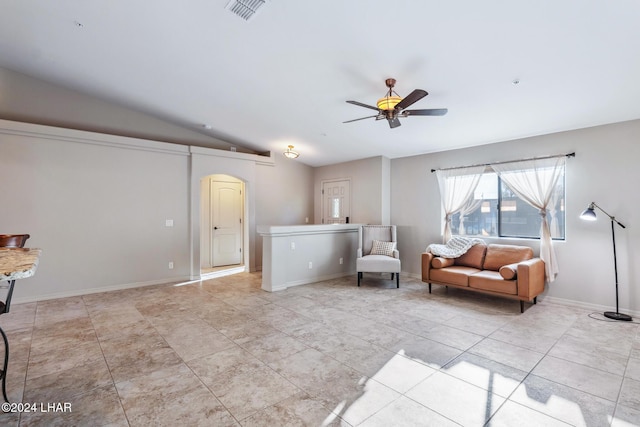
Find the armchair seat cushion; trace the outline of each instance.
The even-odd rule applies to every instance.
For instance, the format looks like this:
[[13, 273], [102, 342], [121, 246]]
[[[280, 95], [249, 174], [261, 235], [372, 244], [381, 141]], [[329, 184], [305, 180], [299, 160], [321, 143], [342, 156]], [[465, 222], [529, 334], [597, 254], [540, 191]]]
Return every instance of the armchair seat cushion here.
[[400, 259], [384, 255], [367, 255], [356, 259], [356, 267], [357, 271], [368, 272], [381, 272], [400, 273], [401, 265]]

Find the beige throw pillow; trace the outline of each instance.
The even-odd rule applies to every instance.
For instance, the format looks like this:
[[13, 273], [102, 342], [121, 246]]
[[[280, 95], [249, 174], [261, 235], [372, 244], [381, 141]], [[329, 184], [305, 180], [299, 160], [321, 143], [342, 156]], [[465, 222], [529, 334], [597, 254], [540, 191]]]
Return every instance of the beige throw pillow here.
[[396, 242], [390, 242], [374, 240], [370, 254], [371, 255], [380, 255], [393, 256], [393, 252], [396, 246]]

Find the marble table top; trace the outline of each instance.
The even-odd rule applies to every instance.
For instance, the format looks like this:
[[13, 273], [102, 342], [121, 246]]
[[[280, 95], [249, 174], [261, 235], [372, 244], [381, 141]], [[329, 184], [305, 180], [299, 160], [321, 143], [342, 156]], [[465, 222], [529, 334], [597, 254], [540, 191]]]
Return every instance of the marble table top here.
[[0, 248], [0, 281], [7, 281], [32, 277], [35, 273], [38, 265], [41, 249], [23, 248]]

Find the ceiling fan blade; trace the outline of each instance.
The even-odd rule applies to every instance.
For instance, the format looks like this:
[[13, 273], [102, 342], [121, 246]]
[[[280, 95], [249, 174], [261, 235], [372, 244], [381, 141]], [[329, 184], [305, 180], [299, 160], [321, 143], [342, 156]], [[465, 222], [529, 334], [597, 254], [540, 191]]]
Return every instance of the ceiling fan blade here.
[[442, 116], [448, 113], [448, 109], [432, 109], [410, 110], [406, 110], [399, 114], [405, 117], [412, 116]]
[[347, 100], [349, 101], [345, 101], [348, 103], [359, 106], [379, 111], [380, 110], [376, 107], [361, 103], [357, 101]]
[[342, 123], [348, 123], [357, 121], [370, 118], [375, 118], [379, 116], [377, 115], [372, 115], [374, 116], [369, 116], [356, 119], [345, 121]]
[[398, 111], [404, 109], [408, 107], [414, 103], [428, 95], [426, 91], [420, 89], [416, 89], [404, 98], [395, 106], [395, 110]]
[[401, 126], [401, 124], [398, 118], [394, 118], [392, 119], [388, 119], [389, 125], [391, 129]]

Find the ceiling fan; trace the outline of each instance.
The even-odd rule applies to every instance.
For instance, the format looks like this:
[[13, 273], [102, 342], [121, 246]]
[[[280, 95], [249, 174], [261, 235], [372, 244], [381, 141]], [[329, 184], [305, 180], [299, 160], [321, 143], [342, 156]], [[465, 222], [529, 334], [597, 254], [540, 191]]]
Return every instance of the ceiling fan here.
[[369, 116], [343, 122], [348, 123], [369, 118], [374, 118], [377, 120], [385, 119], [388, 121], [390, 128], [395, 128], [401, 125], [398, 117], [421, 116], [442, 116], [447, 113], [448, 109], [431, 109], [407, 110], [405, 109], [429, 94], [425, 91], [420, 89], [416, 89], [403, 99], [393, 89], [397, 80], [391, 78], [385, 80], [385, 84], [389, 89], [385, 96], [377, 101], [377, 107], [350, 100], [345, 102], [378, 111], [376, 115]]

